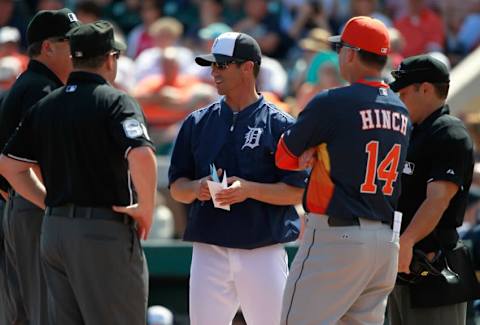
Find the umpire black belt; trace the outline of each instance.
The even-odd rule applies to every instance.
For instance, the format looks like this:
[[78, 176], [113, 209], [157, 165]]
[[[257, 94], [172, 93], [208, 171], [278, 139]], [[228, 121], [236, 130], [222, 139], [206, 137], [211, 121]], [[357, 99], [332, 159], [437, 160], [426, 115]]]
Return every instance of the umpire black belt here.
[[129, 216], [125, 214], [116, 212], [109, 208], [95, 207], [84, 207], [71, 204], [57, 207], [47, 207], [45, 213], [48, 216], [53, 216], [73, 218], [91, 219], [102, 220], [107, 220], [114, 221], [126, 224], [131, 224], [133, 219]]

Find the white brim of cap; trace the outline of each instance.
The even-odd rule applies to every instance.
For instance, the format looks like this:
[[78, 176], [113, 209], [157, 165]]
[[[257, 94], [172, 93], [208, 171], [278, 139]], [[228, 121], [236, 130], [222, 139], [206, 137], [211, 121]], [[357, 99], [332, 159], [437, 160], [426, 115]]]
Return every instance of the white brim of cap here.
[[334, 35], [336, 36], [332, 36], [328, 37], [328, 41], [332, 43], [340, 43], [341, 41], [341, 35]]

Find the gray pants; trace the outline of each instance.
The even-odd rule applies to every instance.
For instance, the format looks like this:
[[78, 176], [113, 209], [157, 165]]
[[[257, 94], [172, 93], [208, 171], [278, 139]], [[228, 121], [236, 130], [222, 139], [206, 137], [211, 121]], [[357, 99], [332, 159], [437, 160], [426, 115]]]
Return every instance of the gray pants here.
[[466, 322], [466, 312], [467, 304], [466, 302], [457, 304], [437, 307], [425, 308], [410, 308], [410, 290], [408, 286], [404, 285], [397, 285], [389, 296], [388, 303], [388, 316], [390, 325], [422, 325], [426, 324], [445, 325], [464, 325]]
[[311, 214], [306, 218], [306, 227], [303, 240], [291, 267], [284, 295], [282, 310], [282, 325], [378, 324], [383, 324], [385, 309], [388, 295], [394, 287], [396, 277], [399, 245], [397, 241], [392, 242], [392, 231], [389, 226], [379, 222], [360, 219], [360, 226], [330, 227], [327, 221], [327, 216]]
[[16, 324], [22, 324], [39, 325], [48, 324], [47, 302], [48, 298], [48, 293], [42, 269], [40, 257], [40, 232], [43, 215], [43, 211], [31, 203], [16, 194], [11, 194], [9, 199], [7, 211], [4, 218], [5, 249], [6, 257], [6, 270], [8, 285], [8, 294], [11, 308]]
[[0, 324], [7, 324], [11, 323], [11, 314], [12, 312], [9, 307], [8, 295], [7, 294], [8, 287], [6, 275], [6, 262], [4, 242], [3, 217], [6, 205], [4, 201], [0, 199]]
[[115, 221], [57, 216], [54, 209], [51, 215], [45, 216], [42, 228], [41, 250], [47, 281], [54, 302], [49, 306], [53, 325], [99, 325], [142, 325], [146, 323], [146, 313], [148, 293], [148, 273], [145, 258], [134, 226]]

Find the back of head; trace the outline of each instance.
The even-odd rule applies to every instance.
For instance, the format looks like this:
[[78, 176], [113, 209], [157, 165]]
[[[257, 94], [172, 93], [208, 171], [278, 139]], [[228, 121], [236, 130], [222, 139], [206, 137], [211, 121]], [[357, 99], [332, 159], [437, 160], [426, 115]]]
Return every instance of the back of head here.
[[125, 50], [125, 45], [115, 40], [114, 35], [114, 30], [112, 24], [106, 21], [98, 21], [93, 23], [78, 26], [68, 33], [68, 36], [70, 40], [70, 47], [74, 68], [89, 68], [94, 69], [98, 68], [104, 63], [107, 58], [106, 56], [111, 53], [118, 53], [121, 51]]
[[[66, 8], [58, 10], [47, 10], [39, 11], [31, 20], [27, 28], [27, 40], [29, 48], [29, 52], [30, 56], [34, 56], [40, 54], [39, 52], [42, 42], [48, 39], [57, 38], [66, 38], [67, 33], [72, 29], [80, 25], [80, 23], [74, 13]], [[31, 47], [35, 47], [39, 50], [32, 52]]]

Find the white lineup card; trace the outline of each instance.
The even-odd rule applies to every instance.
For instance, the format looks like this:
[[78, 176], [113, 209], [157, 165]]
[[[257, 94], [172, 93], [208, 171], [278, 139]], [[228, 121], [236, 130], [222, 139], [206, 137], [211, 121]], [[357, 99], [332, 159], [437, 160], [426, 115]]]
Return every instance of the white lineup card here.
[[402, 213], [398, 211], [394, 211], [393, 229], [391, 242], [396, 242], [399, 240], [401, 227], [402, 217]]

